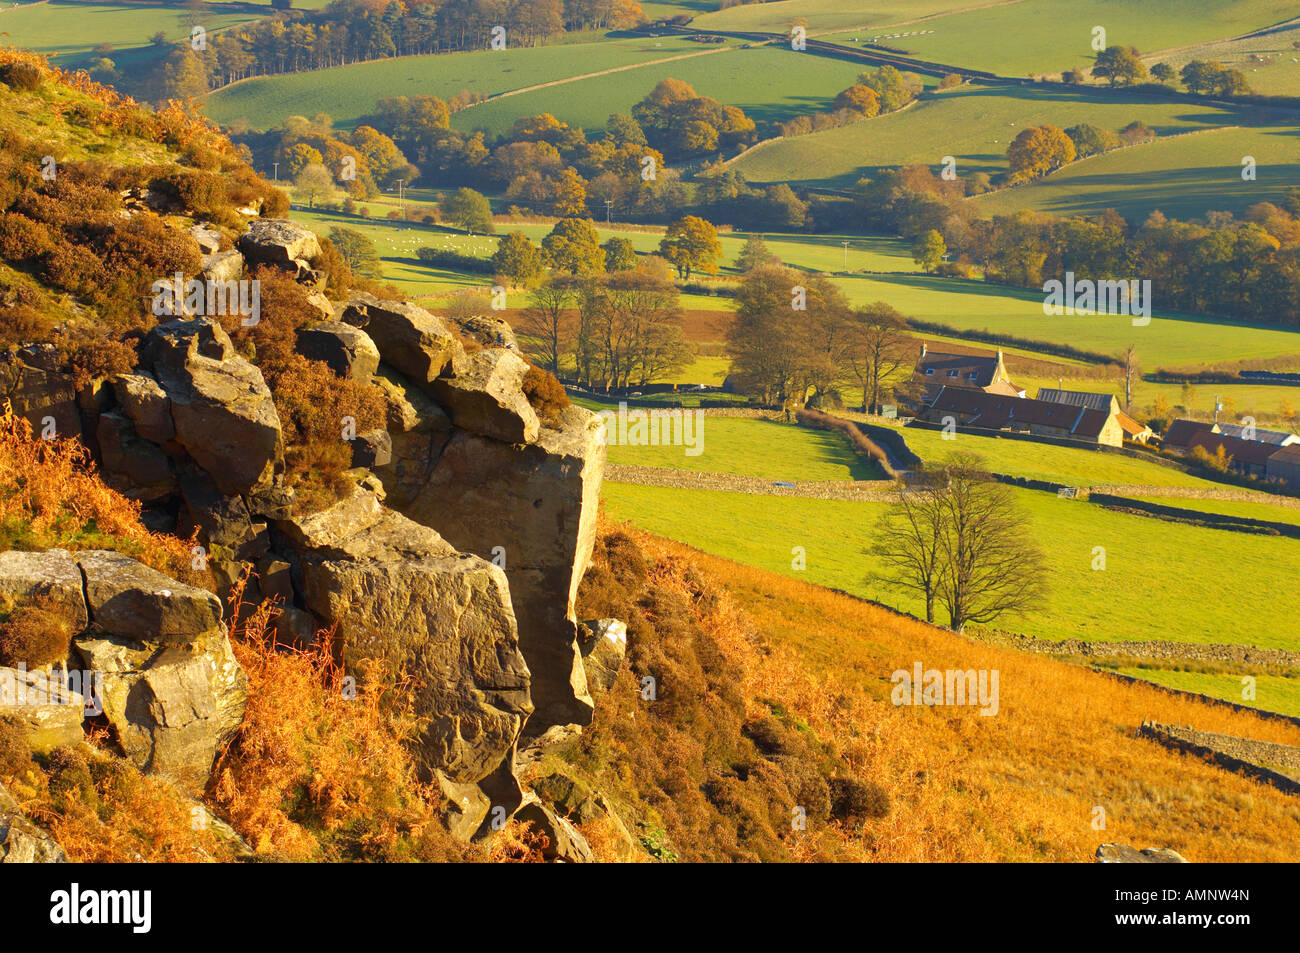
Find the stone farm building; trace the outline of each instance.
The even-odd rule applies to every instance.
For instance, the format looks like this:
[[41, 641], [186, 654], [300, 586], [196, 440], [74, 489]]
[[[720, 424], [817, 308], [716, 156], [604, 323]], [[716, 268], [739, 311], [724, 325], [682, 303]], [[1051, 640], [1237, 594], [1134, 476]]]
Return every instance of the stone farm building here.
[[1229, 460], [1229, 468], [1243, 474], [1262, 477], [1266, 475], [1268, 459], [1280, 449], [1277, 445], [1254, 440], [1246, 440], [1225, 434], [1208, 431], [1201, 431], [1192, 436], [1188, 445], [1188, 453], [1200, 448], [1212, 456], [1217, 455], [1220, 449]]
[[1266, 476], [1270, 479], [1276, 480], [1285, 484], [1293, 490], [1300, 490], [1300, 443], [1293, 443], [1275, 451], [1266, 461]]
[[1099, 445], [1122, 446], [1124, 432], [1115, 414], [1109, 411], [1065, 403], [1009, 396], [955, 387], [944, 387], [918, 415], [919, 419], [938, 424], [953, 422], [958, 426], [987, 430], [1006, 430], [1033, 435], [1068, 439]]
[[1025, 396], [1025, 391], [1013, 384], [1008, 374], [1000, 347], [996, 352], [947, 344], [932, 346], [923, 340], [919, 357], [914, 369], [913, 380], [921, 385], [924, 403], [932, 401], [943, 388], [958, 388], [1016, 398]]

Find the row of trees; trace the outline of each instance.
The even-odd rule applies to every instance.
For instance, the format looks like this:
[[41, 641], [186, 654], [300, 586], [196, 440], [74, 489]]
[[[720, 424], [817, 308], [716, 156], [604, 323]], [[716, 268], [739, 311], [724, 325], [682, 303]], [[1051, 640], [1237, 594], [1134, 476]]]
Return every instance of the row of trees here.
[[177, 38], [184, 46], [163, 65], [157, 81], [164, 94], [192, 85], [197, 64], [206, 90], [251, 76], [319, 69], [388, 57], [490, 48], [495, 28], [503, 28], [506, 47], [532, 46], [566, 30], [607, 29], [631, 26], [643, 19], [641, 8], [634, 0], [395, 0], [376, 3], [365, 0], [336, 0], [320, 11], [287, 11], [205, 37], [204, 47], [194, 52], [188, 36]]
[[[1243, 73], [1215, 61], [1191, 60], [1176, 72], [1173, 66], [1163, 62], [1156, 64], [1148, 71], [1136, 47], [1110, 46], [1098, 54], [1091, 72], [1094, 78], [1105, 79], [1111, 86], [1132, 86], [1153, 79], [1162, 84], [1171, 85], [1177, 76], [1189, 93], [1224, 97], [1249, 95], [1252, 91]], [[1065, 82], [1083, 82], [1082, 70], [1068, 70], [1063, 75]]]
[[[859, 75], [857, 83], [840, 92], [833, 101], [828, 111], [794, 118], [778, 125], [782, 136], [796, 136], [835, 127], [899, 109], [916, 98], [923, 87], [914, 74], [904, 75], [892, 66], [886, 65]], [[945, 80], [947, 89], [954, 84]]]
[[604, 390], [639, 386], [681, 370], [693, 359], [693, 349], [684, 336], [679, 294], [665, 262], [653, 256], [626, 269], [600, 274], [575, 275], [554, 272], [532, 291], [522, 328], [540, 342], [544, 362], [558, 376], [567, 357], [571, 357], [574, 376], [584, 385]]
[[904, 317], [882, 301], [860, 309], [852, 309], [837, 286], [825, 276], [800, 272], [773, 262], [763, 262], [748, 272], [740, 283], [736, 299], [736, 315], [727, 333], [727, 346], [733, 382], [738, 391], [759, 396], [765, 403], [824, 404], [838, 395], [839, 386], [851, 382], [863, 392], [863, 409], [878, 410], [894, 385], [902, 381], [912, 356]]
[[1018, 134], [1008, 148], [1009, 181], [1015, 183], [1043, 176], [1076, 159], [1108, 151], [1123, 145], [1132, 145], [1153, 140], [1157, 134], [1140, 121], [1134, 121], [1116, 133], [1085, 123], [1064, 130], [1049, 124], [1025, 129]]

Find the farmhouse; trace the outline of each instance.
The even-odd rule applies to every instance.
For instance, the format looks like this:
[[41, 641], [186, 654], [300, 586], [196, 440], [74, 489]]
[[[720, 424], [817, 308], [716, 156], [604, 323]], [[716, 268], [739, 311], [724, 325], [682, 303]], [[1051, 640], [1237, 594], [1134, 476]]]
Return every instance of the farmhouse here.
[[1212, 455], [1216, 455], [1221, 447], [1229, 462], [1230, 469], [1249, 475], [1265, 476], [1268, 459], [1280, 449], [1270, 444], [1242, 439], [1224, 434], [1203, 431], [1192, 436], [1188, 448], [1189, 452], [1199, 448]]
[[1002, 348], [994, 352], [948, 344], [932, 347], [923, 340], [919, 357], [915, 366], [913, 380], [922, 385], [925, 403], [931, 402], [943, 388], [958, 388], [1022, 399], [1026, 392], [1012, 383], [1005, 367]]
[[1162, 447], [1184, 453], [1189, 451], [1192, 438], [1202, 433], [1217, 434], [1222, 432], [1217, 424], [1180, 418], [1171, 422], [1162, 440]]
[[1292, 489], [1300, 490], [1300, 444], [1293, 443], [1281, 449], [1275, 450], [1266, 462], [1266, 474], [1268, 478], [1282, 482]]
[[1071, 405], [1105, 412], [1114, 417], [1122, 432], [1122, 440], [1145, 443], [1155, 434], [1149, 426], [1142, 424], [1122, 411], [1117, 397], [1111, 394], [1095, 392], [1085, 392], [1046, 388], [1040, 388], [1037, 400]]
[[1263, 429], [1228, 423], [1219, 423], [1218, 427], [1220, 433], [1245, 440], [1251, 440], [1271, 445], [1278, 448], [1300, 443], [1300, 436], [1288, 432]]
[[958, 425], [990, 430], [1007, 430], [1035, 435], [1067, 438], [1100, 445], [1122, 446], [1123, 431], [1115, 415], [1104, 410], [1035, 399], [1011, 397], [962, 388], [945, 387], [917, 416], [924, 420], [941, 424], [952, 422]]

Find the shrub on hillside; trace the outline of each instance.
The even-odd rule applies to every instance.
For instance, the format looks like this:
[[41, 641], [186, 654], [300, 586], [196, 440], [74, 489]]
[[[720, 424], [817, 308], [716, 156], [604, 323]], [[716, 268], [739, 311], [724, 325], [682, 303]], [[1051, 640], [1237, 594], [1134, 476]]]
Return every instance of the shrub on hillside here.
[[42, 75], [40, 69], [30, 64], [12, 62], [0, 64], [0, 81], [14, 89], [24, 91], [34, 91], [40, 88], [42, 81]]
[[26, 730], [16, 719], [9, 716], [0, 715], [0, 778], [11, 779], [23, 777], [35, 767], [32, 761], [31, 752], [26, 739]]
[[523, 378], [522, 387], [525, 396], [542, 422], [549, 425], [556, 425], [560, 415], [571, 403], [563, 386], [553, 374], [542, 368], [531, 365]]
[[31, 670], [67, 661], [74, 633], [65, 613], [60, 613], [47, 599], [15, 607], [0, 623], [0, 666], [16, 667], [21, 663]]

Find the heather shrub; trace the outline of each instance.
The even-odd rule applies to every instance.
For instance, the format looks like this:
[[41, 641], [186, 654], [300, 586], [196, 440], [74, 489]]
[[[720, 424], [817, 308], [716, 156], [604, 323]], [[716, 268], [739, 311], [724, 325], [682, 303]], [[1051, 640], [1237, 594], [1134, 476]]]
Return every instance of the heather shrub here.
[[21, 778], [35, 767], [31, 756], [31, 752], [26, 740], [25, 730], [19, 722], [9, 716], [0, 716], [0, 778]]
[[40, 69], [28, 63], [11, 62], [0, 64], [0, 81], [16, 90], [32, 92], [39, 89], [42, 83], [42, 75]]
[[46, 598], [14, 607], [0, 623], [0, 666], [15, 667], [22, 663], [30, 670], [65, 661], [68, 657], [74, 632], [65, 615], [56, 611]]
[[870, 818], [878, 819], [888, 816], [891, 807], [888, 793], [878, 784], [860, 781], [853, 778], [837, 777], [830, 779], [831, 811], [834, 817], [845, 822], [858, 822]]
[[11, 306], [0, 306], [0, 348], [40, 341], [49, 341], [54, 333], [54, 320], [28, 304], [15, 304]]
[[562, 411], [571, 404], [563, 385], [548, 371], [534, 365], [529, 367], [522, 381], [522, 388], [526, 398], [542, 422], [549, 425], [556, 425]]
[[43, 766], [48, 778], [48, 788], [56, 803], [78, 803], [92, 809], [98, 808], [99, 800], [87, 758], [76, 747], [60, 746], [50, 752]]
[[52, 250], [54, 246], [54, 239], [48, 227], [23, 215], [12, 213], [0, 214], [0, 256], [10, 261], [19, 262], [31, 261]]

